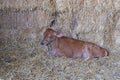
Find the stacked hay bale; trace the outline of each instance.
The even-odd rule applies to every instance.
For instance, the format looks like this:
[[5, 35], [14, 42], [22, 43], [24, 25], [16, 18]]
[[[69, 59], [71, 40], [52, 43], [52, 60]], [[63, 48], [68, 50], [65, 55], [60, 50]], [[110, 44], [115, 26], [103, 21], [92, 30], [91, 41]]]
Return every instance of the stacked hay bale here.
[[[42, 34], [47, 27], [51, 27], [59, 31], [68, 36], [73, 37], [79, 39], [85, 40], [93, 42], [110, 50], [116, 49], [119, 50], [119, 44], [120, 46], [119, 40], [120, 36], [119, 35], [119, 9], [120, 11], [119, 1], [117, 0], [114, 1], [110, 0], [103, 1], [99, 0], [95, 1], [91, 0], [87, 1], [88, 0], [77, 0], [73, 1], [65, 0], [67, 1], [61, 0], [48, 0], [44, 1], [40, 0], [16, 0], [18, 1], [12, 0], [13, 1], [7, 0], [1, 0], [0, 2], [0, 6], [1, 22], [0, 20], [1, 29], [5, 32], [4, 30], [7, 30], [8, 25], [11, 29], [11, 33], [15, 40], [15, 38], [19, 36], [16, 36], [15, 33], [16, 30], [18, 34], [23, 36], [23, 35], [28, 37], [34, 39], [33, 41], [38, 40], [38, 36], [40, 38], [42, 38]], [[11, 44], [15, 41], [13, 40], [12, 40], [8, 42], [12, 42]], [[15, 27], [17, 29], [14, 31]], [[12, 32], [13, 30], [14, 32], [14, 33]]]

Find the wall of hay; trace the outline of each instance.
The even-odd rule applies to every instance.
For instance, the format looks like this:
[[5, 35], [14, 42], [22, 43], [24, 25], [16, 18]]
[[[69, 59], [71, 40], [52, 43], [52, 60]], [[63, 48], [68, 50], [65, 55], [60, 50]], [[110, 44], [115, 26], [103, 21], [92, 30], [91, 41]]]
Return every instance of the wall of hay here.
[[[0, 0], [0, 80], [40, 80], [95, 80], [119, 80], [120, 78], [120, 41], [120, 0]], [[48, 26], [60, 32], [66, 36], [87, 41], [90, 41], [99, 45], [105, 48], [110, 52], [110, 56], [98, 59], [93, 59], [86, 61], [82, 59], [73, 59], [64, 57], [60, 58], [52, 56], [45, 54], [48, 49], [38, 43], [43, 39], [43, 33]]]
[[38, 48], [41, 49], [39, 43], [39, 42], [43, 37], [42, 35], [46, 28], [50, 27], [56, 30], [61, 32], [65, 35], [71, 37], [79, 39], [93, 42], [101, 46], [106, 48], [110, 51], [120, 51], [120, 1], [118, 0], [0, 0], [0, 51], [21, 51], [30, 52], [34, 51], [36, 47], [40, 47]]

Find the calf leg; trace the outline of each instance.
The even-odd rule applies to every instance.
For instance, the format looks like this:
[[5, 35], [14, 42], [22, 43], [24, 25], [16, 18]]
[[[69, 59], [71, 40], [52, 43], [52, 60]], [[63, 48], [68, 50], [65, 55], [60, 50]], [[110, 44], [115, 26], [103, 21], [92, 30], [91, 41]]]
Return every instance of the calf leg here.
[[87, 46], [86, 46], [83, 51], [83, 58], [86, 60], [90, 59], [91, 58], [92, 58], [91, 52], [89, 51]]

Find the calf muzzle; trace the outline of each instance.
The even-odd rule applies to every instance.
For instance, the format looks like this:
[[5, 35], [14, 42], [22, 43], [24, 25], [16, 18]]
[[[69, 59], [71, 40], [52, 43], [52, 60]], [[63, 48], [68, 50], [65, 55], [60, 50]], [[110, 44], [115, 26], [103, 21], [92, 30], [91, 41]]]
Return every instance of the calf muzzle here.
[[40, 42], [40, 45], [44, 45], [44, 43], [42, 42]]

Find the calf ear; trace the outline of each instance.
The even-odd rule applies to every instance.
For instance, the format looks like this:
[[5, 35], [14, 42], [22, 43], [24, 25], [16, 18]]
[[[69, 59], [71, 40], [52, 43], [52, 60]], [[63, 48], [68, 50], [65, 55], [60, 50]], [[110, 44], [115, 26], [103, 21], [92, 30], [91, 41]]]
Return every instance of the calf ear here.
[[63, 34], [56, 32], [53, 34], [58, 37], [62, 37], [63, 35]]
[[55, 36], [60, 37], [62, 37], [64, 35], [60, 33], [57, 33], [59, 34]]

